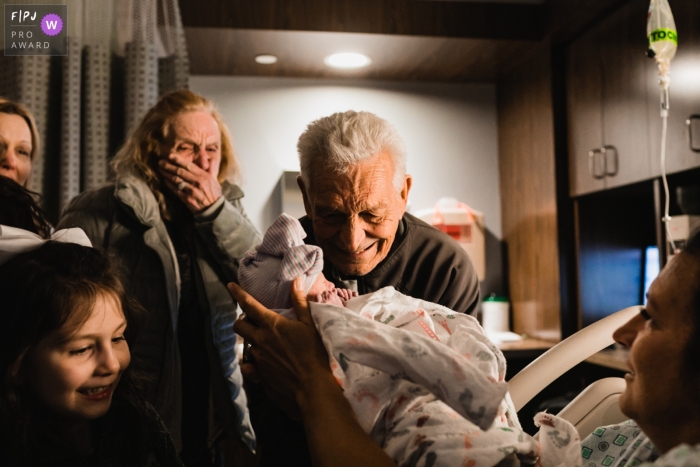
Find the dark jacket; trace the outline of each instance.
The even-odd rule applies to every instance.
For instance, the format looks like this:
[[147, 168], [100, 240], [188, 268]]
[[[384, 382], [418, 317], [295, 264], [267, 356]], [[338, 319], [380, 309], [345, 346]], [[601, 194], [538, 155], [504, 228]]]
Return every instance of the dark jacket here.
[[[323, 272], [326, 278], [333, 281], [337, 287], [348, 288], [349, 282], [355, 281], [358, 294], [370, 293], [386, 286], [392, 286], [401, 293], [438, 304], [459, 312], [471, 313], [476, 309], [480, 296], [478, 276], [465, 250], [449, 236], [411, 215], [406, 213], [400, 221], [396, 236], [387, 257], [365, 276], [342, 277], [330, 262], [325, 262]], [[251, 385], [248, 389], [251, 417], [261, 448], [261, 467], [312, 466], [303, 425], [292, 420], [265, 397], [264, 390], [259, 386]], [[311, 221], [307, 216], [299, 220], [307, 235], [306, 244], [316, 244]]]
[[107, 414], [92, 422], [93, 447], [89, 454], [80, 454], [71, 447], [72, 441], [65, 432], [65, 426], [59, 423], [43, 412], [34, 417], [27, 452], [22, 452], [23, 441], [19, 432], [4, 433], [0, 441], [0, 464], [4, 466], [20, 467], [124, 467], [184, 467], [171, 438], [156, 411], [148, 404], [142, 403], [137, 406], [126, 402], [114, 400]]

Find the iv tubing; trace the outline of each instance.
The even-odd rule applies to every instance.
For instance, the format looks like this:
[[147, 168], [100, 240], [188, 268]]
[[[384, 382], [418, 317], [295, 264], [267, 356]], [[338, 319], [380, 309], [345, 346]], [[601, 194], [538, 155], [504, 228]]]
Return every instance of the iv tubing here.
[[667, 240], [670, 244], [672, 248], [672, 253], [676, 253], [676, 247], [672, 237], [669, 224], [671, 219], [669, 215], [669, 208], [670, 200], [668, 184], [666, 174], [666, 169], [665, 165], [666, 159], [666, 146], [667, 126], [668, 110], [663, 108], [661, 112], [662, 124], [661, 147], [661, 170], [665, 196], [665, 205], [663, 221], [665, 225]]

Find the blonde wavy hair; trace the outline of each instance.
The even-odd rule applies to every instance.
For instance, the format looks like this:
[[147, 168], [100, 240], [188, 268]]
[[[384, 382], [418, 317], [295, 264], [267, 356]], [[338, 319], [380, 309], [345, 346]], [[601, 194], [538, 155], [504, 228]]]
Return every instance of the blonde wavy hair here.
[[164, 183], [159, 174], [157, 161], [172, 149], [171, 134], [172, 124], [180, 113], [195, 111], [204, 111], [209, 113], [217, 123], [221, 136], [221, 163], [217, 178], [220, 183], [227, 181], [237, 181], [240, 177], [240, 168], [227, 127], [211, 101], [186, 89], [182, 89], [165, 95], [148, 111], [139, 124], [130, 134], [126, 142], [112, 160], [111, 167], [116, 175], [130, 174], [144, 181], [149, 187], [158, 201], [161, 214], [166, 220], [171, 218], [163, 191]]

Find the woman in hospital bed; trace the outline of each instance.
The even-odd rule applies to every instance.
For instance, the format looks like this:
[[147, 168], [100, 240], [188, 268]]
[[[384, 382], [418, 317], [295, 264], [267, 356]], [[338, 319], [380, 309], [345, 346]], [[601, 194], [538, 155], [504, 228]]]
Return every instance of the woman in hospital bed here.
[[[598, 429], [581, 444], [573, 427], [559, 418], [541, 413], [536, 417], [542, 428], [538, 442], [522, 432], [503, 388], [502, 355], [465, 316], [389, 291], [381, 291], [344, 302], [354, 313], [340, 307], [315, 303], [310, 309], [304, 297], [314, 284], [294, 283], [295, 310], [300, 320], [292, 322], [270, 312], [234, 285], [230, 289], [249, 318], [236, 324], [236, 330], [254, 345], [251, 351], [258, 369], [246, 364], [243, 370], [273, 390], [271, 397], [303, 420], [315, 466], [448, 465], [483, 466], [506, 465], [579, 466], [700, 465], [700, 417], [700, 362], [700, 237], [694, 236], [685, 250], [666, 267], [650, 290], [648, 308], [614, 333], [615, 340], [630, 348], [630, 373], [626, 376], [627, 388], [620, 399], [621, 410], [635, 422]], [[413, 309], [426, 312], [410, 330], [381, 325], [380, 321], [396, 322], [396, 312]], [[463, 322], [433, 339], [406, 334], [428, 328], [435, 330], [457, 318]], [[490, 365], [479, 361], [488, 353]], [[405, 314], [404, 325], [413, 321]]]

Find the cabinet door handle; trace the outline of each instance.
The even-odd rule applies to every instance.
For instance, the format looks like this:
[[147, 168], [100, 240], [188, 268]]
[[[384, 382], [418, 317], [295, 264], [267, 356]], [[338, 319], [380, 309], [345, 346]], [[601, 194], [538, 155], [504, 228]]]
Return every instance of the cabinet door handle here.
[[605, 177], [605, 168], [602, 163], [603, 171], [599, 173], [596, 170], [596, 164], [597, 156], [600, 155], [604, 156], [604, 155], [601, 149], [594, 149], [589, 152], [589, 174], [595, 179], [601, 179]]
[[689, 145], [691, 150], [695, 152], [700, 153], [700, 134], [700, 115], [694, 114], [689, 117], [686, 121], [688, 138]]
[[[618, 173], [619, 165], [618, 153], [616, 148], [611, 145], [605, 145], [601, 150], [604, 156], [605, 175], [610, 176], [614, 176]], [[608, 154], [613, 153], [614, 166], [614, 170], [610, 171], [608, 162], [609, 160]]]

